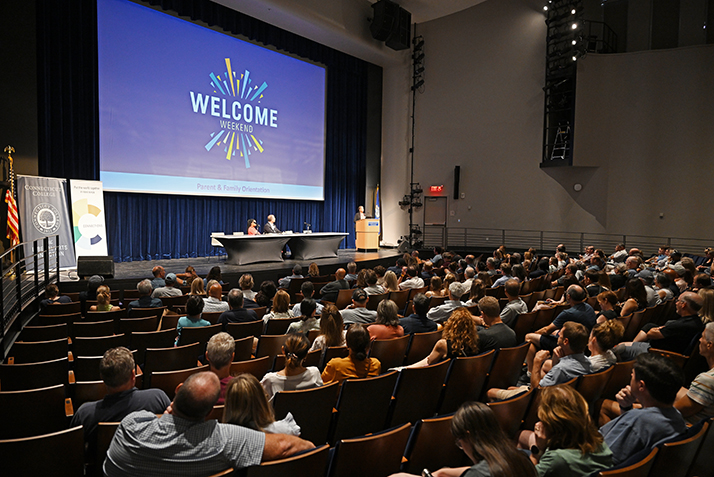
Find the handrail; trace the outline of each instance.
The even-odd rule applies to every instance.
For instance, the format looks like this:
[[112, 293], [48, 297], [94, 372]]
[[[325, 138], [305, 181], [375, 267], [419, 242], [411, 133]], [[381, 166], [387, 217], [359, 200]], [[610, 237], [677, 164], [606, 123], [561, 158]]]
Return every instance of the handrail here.
[[476, 249], [493, 250], [504, 244], [508, 250], [526, 250], [532, 246], [539, 251], [554, 251], [559, 244], [564, 244], [570, 253], [582, 252], [589, 244], [602, 249], [608, 254], [617, 244], [622, 243], [628, 248], [637, 247], [646, 255], [656, 253], [660, 246], [674, 247], [683, 253], [702, 254], [705, 247], [712, 246], [714, 240], [671, 236], [651, 236], [635, 234], [613, 234], [566, 231], [545, 231], [521, 229], [472, 228], [460, 227], [424, 226], [423, 233], [423, 247], [428, 248], [439, 246], [449, 249]]
[[[0, 290], [0, 308], [1, 314], [0, 338], [4, 338], [20, 314], [43, 293], [46, 286], [53, 282], [59, 282], [60, 258], [59, 235], [50, 235], [43, 238], [17, 244], [0, 255], [0, 260], [3, 264], [7, 260], [11, 260], [10, 264], [2, 266], [2, 286]], [[25, 256], [26, 245], [30, 246], [33, 252], [32, 254]]]

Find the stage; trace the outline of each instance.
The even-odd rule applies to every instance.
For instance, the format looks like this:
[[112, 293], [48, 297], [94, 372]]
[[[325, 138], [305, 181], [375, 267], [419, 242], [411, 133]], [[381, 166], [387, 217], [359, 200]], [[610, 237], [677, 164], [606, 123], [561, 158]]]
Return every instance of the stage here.
[[[161, 266], [169, 273], [183, 273], [187, 266], [193, 266], [200, 277], [205, 277], [212, 267], [219, 266], [222, 272], [223, 281], [237, 286], [239, 277], [245, 273], [253, 274], [256, 291], [262, 281], [271, 280], [276, 282], [279, 278], [290, 275], [294, 265], [300, 264], [306, 273], [309, 264], [314, 261], [318, 264], [322, 275], [333, 273], [336, 269], [345, 267], [348, 262], [355, 261], [359, 269], [370, 268], [380, 265], [387, 267], [392, 266], [401, 254], [396, 248], [390, 249], [385, 248], [375, 252], [358, 252], [354, 249], [339, 249], [336, 257], [324, 258], [312, 260], [294, 260], [289, 258], [281, 262], [271, 262], [242, 265], [231, 265], [226, 262], [227, 256], [223, 254], [218, 256], [159, 260], [150, 260], [116, 263], [114, 278], [105, 280], [111, 289], [135, 289], [138, 282], [145, 278], [153, 278], [151, 271], [156, 266]], [[62, 292], [74, 292], [86, 289], [86, 281], [77, 279], [76, 273], [61, 272], [60, 288]]]

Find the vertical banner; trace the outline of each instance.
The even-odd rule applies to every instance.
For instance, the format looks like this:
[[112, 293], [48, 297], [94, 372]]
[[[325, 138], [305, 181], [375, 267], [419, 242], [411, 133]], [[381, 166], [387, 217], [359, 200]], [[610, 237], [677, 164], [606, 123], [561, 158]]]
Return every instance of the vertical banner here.
[[[52, 235], [59, 234], [59, 240], [60, 268], [76, 268], [76, 262], [68, 210], [67, 185], [65, 179], [51, 178], [19, 175], [17, 179], [18, 189], [18, 203], [20, 215], [20, 221], [23, 225], [22, 235], [25, 242], [40, 239]], [[31, 256], [34, 252], [31, 244], [25, 246], [24, 252], [26, 257]], [[51, 253], [51, 263], [55, 263], [56, 257]], [[30, 269], [32, 261], [28, 259], [28, 272]], [[45, 263], [40, 262], [40, 267]]]
[[[374, 218], [379, 219], [381, 214], [381, 208], [380, 195], [379, 184], [377, 184], [375, 192], [374, 204]], [[381, 242], [382, 236], [382, 224], [380, 219], [380, 227], [379, 236]]]
[[76, 256], [104, 256], [108, 255], [107, 238], [103, 198], [103, 187], [101, 181], [73, 180], [70, 183], [72, 206], [72, 220], [75, 250]]

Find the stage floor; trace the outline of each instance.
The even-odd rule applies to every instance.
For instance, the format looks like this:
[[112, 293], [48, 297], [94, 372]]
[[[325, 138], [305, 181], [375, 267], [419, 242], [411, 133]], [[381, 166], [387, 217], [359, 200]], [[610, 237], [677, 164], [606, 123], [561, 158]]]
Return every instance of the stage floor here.
[[[247, 273], [252, 274], [257, 288], [263, 280], [274, 280], [291, 274], [291, 270], [296, 264], [300, 264], [306, 273], [309, 264], [314, 261], [318, 264], [321, 274], [333, 273], [337, 268], [344, 267], [349, 261], [356, 261], [358, 269], [367, 268], [372, 268], [380, 264], [386, 267], [394, 265], [396, 259], [402, 254], [395, 248], [393, 249], [381, 249], [377, 252], [358, 252], [354, 249], [338, 249], [338, 256], [313, 260], [293, 260], [289, 258], [282, 262], [270, 262], [242, 265], [231, 265], [226, 263], [226, 255], [206, 257], [158, 260], [150, 260], [115, 263], [115, 271], [114, 278], [106, 280], [113, 289], [135, 289], [139, 280], [152, 277], [151, 270], [156, 266], [161, 266], [169, 273], [179, 273], [184, 272], [187, 266], [193, 266], [200, 277], [205, 277], [213, 266], [217, 266], [221, 268], [224, 281], [237, 286], [240, 275]], [[61, 275], [61, 290], [68, 292], [85, 290], [87, 281], [77, 279], [75, 272], [68, 274], [64, 271]]]

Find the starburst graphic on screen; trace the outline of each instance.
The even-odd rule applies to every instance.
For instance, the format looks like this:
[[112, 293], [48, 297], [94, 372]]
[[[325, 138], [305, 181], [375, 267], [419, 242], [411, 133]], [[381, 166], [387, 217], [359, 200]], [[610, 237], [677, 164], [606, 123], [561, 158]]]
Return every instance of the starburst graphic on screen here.
[[[260, 103], [268, 84], [264, 81], [260, 86], [252, 84], [253, 80], [250, 76], [250, 71], [246, 69], [239, 75], [232, 69], [230, 58], [225, 58], [226, 69], [223, 74], [210, 73], [210, 84], [216, 94], [221, 94], [229, 98], [236, 98], [230, 105], [228, 101], [223, 101], [221, 113], [224, 118], [229, 118], [245, 123], [255, 122], [261, 124], [267, 121], [265, 115], [267, 110], [256, 106]], [[206, 150], [210, 151], [215, 147], [224, 146], [223, 151], [227, 160], [237, 157], [244, 158], [246, 168], [250, 168], [250, 156], [254, 153], [260, 153], [264, 151], [263, 142], [253, 134], [253, 127], [249, 124], [241, 124], [230, 121], [220, 121], [220, 131], [214, 131], [210, 134], [212, 139], [205, 145]], [[262, 112], [263, 118], [259, 117]]]

